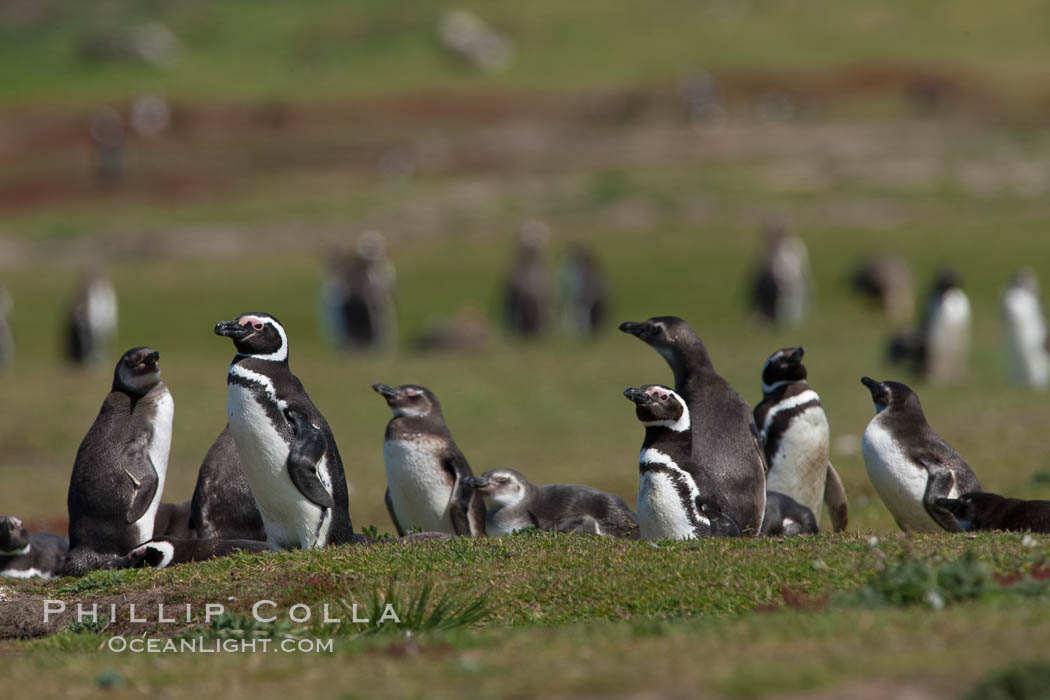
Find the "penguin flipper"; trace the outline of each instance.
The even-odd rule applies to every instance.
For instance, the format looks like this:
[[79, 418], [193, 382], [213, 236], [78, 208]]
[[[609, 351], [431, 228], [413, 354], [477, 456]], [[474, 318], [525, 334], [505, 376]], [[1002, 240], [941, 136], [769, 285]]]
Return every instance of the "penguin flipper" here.
[[830, 462], [827, 466], [824, 494], [824, 502], [828, 507], [834, 531], [839, 532], [844, 530], [848, 524], [848, 500], [841, 479]]
[[472, 530], [469, 516], [474, 499], [478, 497], [473, 487], [467, 481], [467, 477], [473, 476], [466, 459], [458, 449], [453, 449], [443, 456], [442, 465], [453, 481], [449, 512], [455, 534], [459, 536], [473, 536], [479, 534], [485, 534], [483, 528], [480, 533]]
[[329, 509], [334, 507], [334, 500], [332, 495], [320, 480], [318, 473], [318, 465], [327, 451], [327, 441], [322, 430], [307, 419], [305, 415], [291, 407], [284, 412], [293, 429], [294, 439], [287, 460], [287, 467], [290, 479], [300, 493], [314, 504]]
[[710, 522], [710, 535], [718, 537], [742, 537], [742, 531], [738, 523], [726, 512], [721, 509], [711, 500], [700, 497], [696, 497], [696, 505], [698, 509]]
[[134, 486], [126, 515], [126, 522], [130, 524], [135, 522], [144, 516], [148, 510], [156, 494], [159, 483], [159, 476], [148, 452], [148, 440], [144, 437], [140, 437], [126, 446], [121, 456], [121, 467]]
[[385, 494], [385, 503], [389, 514], [397, 532], [399, 537], [404, 537], [405, 533], [398, 520], [393, 505], [389, 488], [387, 488]]
[[937, 503], [938, 499], [947, 496], [955, 484], [955, 476], [950, 470], [940, 465], [931, 465], [927, 467], [929, 475], [923, 499], [923, 505], [935, 522], [947, 531], [952, 532], [959, 532], [964, 531], [955, 515], [946, 507]]

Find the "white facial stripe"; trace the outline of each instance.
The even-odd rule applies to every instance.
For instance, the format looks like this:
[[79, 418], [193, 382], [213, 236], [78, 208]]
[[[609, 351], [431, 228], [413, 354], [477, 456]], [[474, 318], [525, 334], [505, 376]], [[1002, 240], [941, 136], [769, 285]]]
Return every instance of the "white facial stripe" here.
[[241, 319], [241, 321], [255, 322], [270, 326], [276, 329], [281, 339], [281, 345], [275, 352], [267, 354], [256, 354], [244, 355], [257, 359], [276, 361], [285, 361], [288, 357], [288, 339], [285, 331], [281, 325], [271, 318], [263, 318], [252, 316], [246, 316]]
[[173, 545], [168, 542], [159, 541], [150, 543], [145, 547], [160, 552], [162, 556], [162, 561], [154, 568], [166, 568], [172, 562], [175, 553]]
[[270, 378], [246, 368], [238, 364], [232, 364], [228, 373], [260, 385], [265, 389], [268, 396], [278, 407], [282, 411], [287, 407], [287, 403], [277, 397], [275, 388]]
[[657, 390], [662, 394], [666, 393], [677, 402], [682, 408], [682, 414], [677, 420], [647, 421], [642, 421], [642, 424], [647, 427], [665, 427], [675, 432], [684, 432], [689, 430], [691, 425], [688, 408], [681, 396], [671, 390], [661, 388]]
[[790, 383], [790, 380], [782, 380], [769, 385], [764, 382], [762, 383], [762, 387], [763, 393], [770, 393]]
[[394, 417], [420, 417], [426, 415], [427, 411], [411, 407], [406, 407], [398, 406], [391, 409]]
[[768, 431], [772, 424], [774, 419], [779, 412], [791, 409], [814, 400], [819, 400], [819, 397], [815, 391], [811, 390], [807, 390], [795, 396], [791, 397], [776, 404], [766, 415], [761, 431], [762, 440], [765, 442]]
[[0, 556], [22, 556], [30, 553], [31, 549], [31, 542], [24, 547], [20, 549], [16, 550], [0, 550]]

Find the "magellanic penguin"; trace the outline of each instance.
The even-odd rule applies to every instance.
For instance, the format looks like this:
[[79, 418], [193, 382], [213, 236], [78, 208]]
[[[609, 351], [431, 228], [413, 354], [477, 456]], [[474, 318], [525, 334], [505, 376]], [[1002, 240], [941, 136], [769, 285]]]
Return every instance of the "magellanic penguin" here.
[[1034, 389], [1045, 390], [1050, 384], [1050, 336], [1048, 332], [1046, 319], [1039, 296], [1039, 283], [1033, 270], [1025, 269], [1018, 272], [1001, 296], [1001, 311], [1003, 327], [1003, 336], [1011, 378], [1018, 384]]
[[666, 386], [647, 385], [640, 388], [627, 388], [623, 394], [636, 405], [636, 417], [647, 428], [639, 458], [640, 480], [636, 511], [642, 539], [652, 540], [671, 539], [689, 539], [711, 536], [741, 536], [741, 530], [737, 522], [726, 512], [724, 498], [710, 473], [696, 467], [693, 455], [690, 414], [683, 398]]
[[105, 276], [96, 272], [88, 271], [83, 274], [74, 296], [67, 327], [67, 356], [70, 361], [77, 364], [92, 364], [102, 360], [105, 356], [110, 339], [115, 335], [117, 326], [117, 296], [112, 284]]
[[78, 449], [68, 491], [69, 549], [63, 568], [63, 575], [80, 576], [94, 569], [111, 567], [115, 558], [126, 554], [135, 547], [151, 539], [164, 485], [172, 436], [174, 405], [170, 392], [160, 379], [159, 352], [147, 347], [137, 347], [126, 352], [117, 364], [111, 391]]
[[227, 424], [208, 450], [200, 467], [191, 505], [191, 523], [199, 539], [266, 540], [263, 522], [243, 468], [233, 436]]
[[153, 538], [161, 537], [196, 538], [197, 534], [193, 526], [191, 515], [191, 500], [178, 503], [161, 503], [158, 508], [154, 522]]
[[1042, 500], [1025, 500], [1010, 498], [987, 492], [977, 492], [960, 495], [957, 499], [945, 498], [937, 499], [937, 504], [945, 508], [954, 515], [962, 529], [966, 531], [987, 531], [992, 530], [1015, 531], [1029, 531], [1041, 533], [1050, 533], [1050, 501]]
[[877, 414], [868, 424], [862, 439], [862, 452], [868, 474], [872, 484], [902, 530], [922, 532], [959, 531], [960, 526], [950, 511], [936, 501], [940, 498], [956, 498], [961, 494], [982, 491], [977, 477], [966, 462], [928, 424], [916, 394], [904, 384], [890, 381], [879, 382], [864, 376], [861, 381], [870, 390]]
[[753, 282], [752, 305], [762, 319], [780, 325], [797, 325], [803, 320], [809, 307], [812, 284], [806, 247], [798, 237], [789, 233], [782, 222], [771, 221], [765, 224], [765, 250]]
[[703, 342], [689, 324], [680, 318], [667, 316], [652, 318], [642, 323], [630, 322], [622, 323], [619, 330], [637, 337], [652, 347], [667, 361], [674, 373], [676, 391], [688, 405], [692, 437], [692, 457], [695, 469], [710, 476], [726, 501], [727, 514], [737, 523], [746, 535], [757, 536], [760, 532], [765, 509], [765, 476], [767, 467], [750, 406], [715, 370]]
[[972, 337], [971, 307], [968, 297], [961, 288], [957, 274], [952, 269], [943, 269], [937, 273], [925, 306], [918, 331], [897, 334], [890, 339], [889, 360], [907, 365], [931, 383], [945, 384], [957, 381], [966, 377]]
[[762, 535], [769, 537], [786, 537], [807, 534], [819, 534], [819, 529], [817, 519], [812, 510], [798, 502], [789, 496], [769, 489], [767, 493], [766, 510], [762, 528]]
[[11, 331], [10, 318], [13, 308], [13, 302], [6, 288], [0, 285], [0, 371], [9, 369], [13, 366], [15, 349], [13, 335]]
[[592, 251], [582, 247], [577, 247], [571, 251], [561, 271], [561, 284], [564, 307], [563, 316], [563, 325], [568, 333], [582, 337], [592, 336], [603, 326], [608, 308], [608, 296], [607, 287], [599, 263]]
[[762, 373], [763, 400], [754, 408], [754, 420], [759, 429], [769, 470], [766, 476], [767, 498], [770, 491], [784, 494], [805, 507], [819, 520], [822, 501], [827, 503], [835, 532], [843, 530], [848, 523], [848, 503], [841, 481], [829, 460], [829, 425], [819, 397], [807, 382], [807, 371], [802, 362], [805, 349], [788, 347], [777, 351], [767, 360]]
[[505, 288], [505, 322], [509, 331], [523, 337], [535, 336], [546, 330], [550, 315], [551, 293], [549, 275], [543, 261], [542, 252], [550, 231], [542, 221], [530, 221], [523, 226], [519, 239], [519, 247]]
[[385, 399], [393, 415], [386, 428], [383, 449], [388, 487], [385, 498], [388, 510], [399, 535], [403, 536], [415, 529], [466, 536], [485, 536], [485, 508], [483, 499], [476, 494], [469, 480], [473, 475], [469, 464], [453, 439], [444, 419], [439, 401], [431, 391], [419, 385], [405, 385], [394, 387], [379, 383], [372, 388]]
[[255, 552], [270, 551], [270, 547], [265, 541], [228, 539], [189, 539], [170, 537], [158, 537], [143, 545], [137, 547], [120, 560], [119, 568], [137, 568], [141, 567], [164, 568], [176, 564], [204, 561], [214, 558], [230, 555], [239, 552]]
[[356, 542], [348, 510], [348, 493], [342, 464], [334, 437], [324, 417], [313, 404], [299, 380], [288, 368], [289, 349], [286, 331], [277, 319], [265, 313], [246, 313], [215, 326], [215, 333], [232, 339], [237, 352], [230, 365], [227, 376], [228, 399], [227, 404], [228, 421], [248, 483], [257, 503], [269, 544], [274, 549], [306, 548]]
[[639, 529], [635, 515], [619, 497], [584, 485], [551, 484], [539, 486], [531, 484], [523, 475], [515, 470], [505, 468], [488, 471], [481, 476], [468, 479], [476, 491], [483, 496], [489, 507], [486, 519], [486, 533], [491, 536], [508, 534], [530, 527], [550, 531], [605, 535], [638, 539]]
[[851, 281], [852, 288], [879, 304], [891, 325], [899, 327], [911, 323], [914, 315], [914, 284], [912, 271], [908, 263], [901, 258], [893, 255], [879, 255], [867, 259], [861, 262], [854, 271]]
[[380, 232], [370, 231], [359, 237], [355, 253], [334, 256], [329, 276], [321, 292], [321, 308], [323, 325], [342, 348], [354, 350], [392, 347], [397, 337], [396, 311], [393, 294], [396, 275], [393, 263], [385, 256], [385, 237]]
[[49, 579], [59, 574], [68, 549], [68, 541], [64, 538], [44, 533], [29, 533], [19, 518], [8, 516], [0, 517], [0, 576], [16, 578], [28, 578], [37, 577]]

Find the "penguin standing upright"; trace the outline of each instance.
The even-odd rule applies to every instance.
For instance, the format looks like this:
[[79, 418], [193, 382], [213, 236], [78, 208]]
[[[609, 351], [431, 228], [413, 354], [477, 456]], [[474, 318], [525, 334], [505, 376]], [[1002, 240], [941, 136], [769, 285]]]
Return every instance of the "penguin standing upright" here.
[[341, 347], [354, 350], [392, 347], [397, 335], [396, 313], [393, 294], [396, 273], [393, 265], [385, 254], [385, 238], [381, 233], [373, 231], [364, 234], [358, 239], [355, 252], [349, 255], [336, 256], [328, 280], [322, 290], [321, 300], [323, 324]]
[[161, 501], [171, 443], [174, 405], [170, 392], [160, 379], [159, 352], [147, 347], [138, 347], [127, 351], [116, 365], [112, 388], [77, 452], [68, 493], [69, 551], [63, 566], [63, 575], [80, 576], [94, 569], [111, 567], [114, 560], [153, 537], [155, 517]]
[[961, 288], [958, 275], [953, 270], [945, 268], [938, 272], [925, 305], [918, 330], [908, 333], [899, 333], [891, 339], [889, 354], [891, 361], [909, 365], [931, 383], [948, 384], [959, 380], [966, 376], [972, 337], [971, 306], [967, 295]]
[[679, 317], [653, 317], [645, 322], [627, 322], [620, 325], [620, 330], [637, 337], [655, 349], [670, 365], [675, 377], [675, 390], [685, 401], [688, 407], [692, 434], [692, 458], [696, 469], [710, 476], [726, 501], [726, 511], [747, 535], [757, 536], [760, 532], [765, 509], [766, 463], [750, 406], [715, 370], [703, 342], [689, 324]]
[[19, 518], [8, 516], [0, 517], [0, 576], [15, 578], [26, 578], [37, 577], [49, 579], [57, 575], [60, 571], [68, 549], [68, 539], [45, 533], [29, 533]]
[[191, 521], [198, 537], [204, 539], [267, 540], [263, 522], [240, 460], [240, 456], [228, 423], [208, 450], [201, 465], [191, 503]]
[[373, 385], [373, 390], [384, 397], [393, 414], [385, 430], [383, 451], [388, 485], [385, 497], [387, 507], [398, 534], [402, 536], [414, 529], [466, 536], [485, 536], [485, 506], [482, 497], [476, 494], [470, 480], [473, 474], [467, 460], [454, 441], [444, 419], [438, 399], [430, 390], [415, 384], [393, 387], [380, 383]]
[[67, 327], [67, 357], [75, 364], [94, 364], [105, 357], [108, 344], [115, 334], [117, 326], [117, 298], [114, 288], [107, 278], [98, 272], [84, 272], [75, 294]]
[[960, 525], [950, 510], [938, 503], [938, 499], [949, 498], [982, 490], [977, 478], [965, 460], [940, 437], [928, 423], [916, 394], [906, 385], [893, 381], [879, 382], [864, 376], [861, 381], [870, 391], [877, 413], [868, 425], [862, 438], [862, 452], [868, 474], [872, 484], [902, 530], [919, 532], [960, 531]]
[[805, 349], [798, 347], [778, 350], [767, 360], [762, 373], [763, 400], [754, 408], [755, 425], [759, 428], [769, 469], [766, 476], [767, 491], [785, 494], [810, 510], [818, 522], [822, 501], [827, 503], [835, 532], [843, 530], [848, 523], [848, 502], [840, 480], [829, 460], [829, 425], [819, 397], [807, 382], [807, 371], [802, 362]]
[[755, 276], [752, 291], [752, 303], [754, 308], [763, 319], [779, 325], [796, 325], [802, 321], [809, 307], [812, 283], [806, 247], [798, 237], [789, 233], [782, 222], [768, 221], [765, 226], [765, 251]]
[[851, 282], [853, 288], [879, 304], [888, 321], [894, 326], [900, 326], [911, 323], [914, 315], [914, 284], [911, 268], [905, 260], [893, 255], [879, 255], [867, 259], [861, 262], [854, 271]]
[[1004, 291], [1001, 298], [1001, 308], [1004, 341], [1011, 378], [1017, 383], [1030, 388], [1044, 390], [1050, 385], [1050, 338], [1048, 334], [1046, 318], [1039, 297], [1039, 282], [1031, 268], [1019, 271]]
[[647, 428], [639, 459], [640, 480], [636, 512], [642, 539], [654, 540], [669, 539], [689, 539], [711, 536], [738, 536], [742, 534], [738, 523], [726, 513], [724, 497], [711, 475], [696, 465], [693, 454], [690, 413], [684, 399], [672, 390], [661, 385], [647, 385], [640, 388], [627, 388], [623, 394], [636, 405], [636, 417]]
[[580, 247], [572, 250], [562, 270], [561, 277], [564, 303], [563, 324], [568, 333], [584, 337], [595, 335], [604, 322], [608, 304], [608, 294], [605, 282], [597, 260], [593, 253], [585, 248]]
[[517, 335], [525, 337], [536, 336], [545, 330], [549, 321], [551, 296], [549, 275], [543, 262], [542, 251], [549, 233], [546, 225], [538, 221], [525, 223], [520, 234], [517, 254], [509, 278], [506, 283], [505, 300], [505, 322], [508, 329]]
[[13, 366], [14, 360], [14, 342], [10, 324], [10, 316], [13, 309], [13, 303], [11, 297], [6, 288], [0, 285], [0, 372]]
[[248, 483], [257, 503], [269, 544], [274, 549], [306, 548], [356, 542], [348, 510], [348, 496], [343, 467], [334, 437], [324, 417], [313, 404], [299, 380], [289, 369], [287, 332], [277, 319], [265, 313], [246, 313], [216, 325], [215, 333], [232, 339], [237, 352], [230, 365], [227, 376], [229, 425]]

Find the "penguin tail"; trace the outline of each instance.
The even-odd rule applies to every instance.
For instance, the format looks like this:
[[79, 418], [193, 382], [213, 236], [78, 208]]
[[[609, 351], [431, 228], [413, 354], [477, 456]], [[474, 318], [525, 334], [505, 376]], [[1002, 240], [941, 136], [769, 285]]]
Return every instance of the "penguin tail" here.
[[848, 524], [848, 500], [841, 479], [829, 461], [827, 467], [824, 494], [824, 502], [828, 507], [834, 531], [839, 532], [844, 531]]

